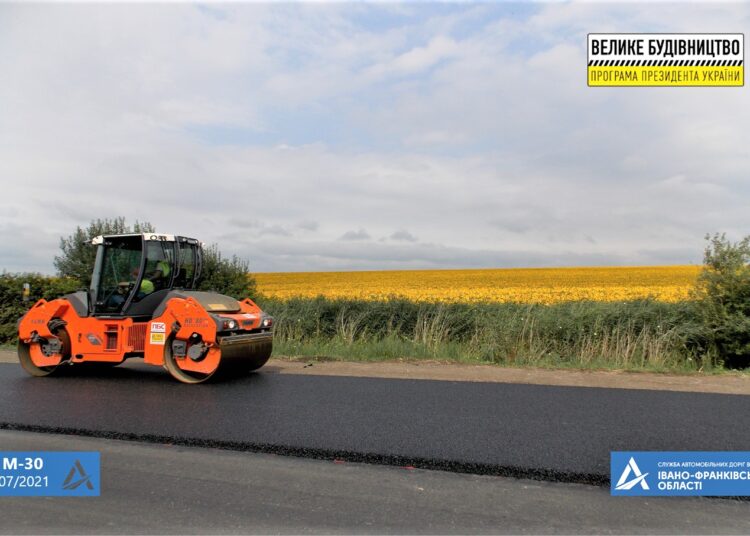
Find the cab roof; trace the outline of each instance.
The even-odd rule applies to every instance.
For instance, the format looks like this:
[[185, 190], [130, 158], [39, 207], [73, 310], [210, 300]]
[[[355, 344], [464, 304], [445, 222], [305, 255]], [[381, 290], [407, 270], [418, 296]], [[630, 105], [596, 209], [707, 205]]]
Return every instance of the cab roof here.
[[174, 242], [178, 240], [185, 241], [193, 243], [202, 244], [199, 240], [196, 239], [169, 234], [157, 233], [124, 233], [126, 234], [100, 235], [95, 237], [91, 240], [91, 244], [96, 245], [103, 244], [105, 240], [128, 237], [140, 237], [144, 240], [149, 240], [165, 242]]

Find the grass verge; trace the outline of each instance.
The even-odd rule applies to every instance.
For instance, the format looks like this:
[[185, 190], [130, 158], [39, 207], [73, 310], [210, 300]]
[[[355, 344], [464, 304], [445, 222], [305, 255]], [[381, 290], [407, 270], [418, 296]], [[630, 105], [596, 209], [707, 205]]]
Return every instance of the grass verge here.
[[376, 302], [352, 300], [310, 299], [299, 298], [288, 300], [261, 299], [261, 306], [276, 318], [275, 354], [280, 355], [353, 361], [377, 361], [399, 359], [426, 359], [465, 363], [489, 363], [507, 366], [527, 366], [551, 368], [596, 369], [661, 372], [717, 372], [723, 370], [713, 357], [691, 347], [688, 335], [695, 322], [694, 309], [690, 303], [663, 303], [650, 300], [623, 302], [574, 302], [546, 305], [503, 303], [471, 304], [418, 303], [398, 299]]

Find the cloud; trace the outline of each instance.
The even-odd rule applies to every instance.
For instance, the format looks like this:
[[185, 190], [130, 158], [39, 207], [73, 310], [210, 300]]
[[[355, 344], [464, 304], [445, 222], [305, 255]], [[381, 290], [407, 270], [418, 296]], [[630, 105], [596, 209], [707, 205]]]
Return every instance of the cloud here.
[[389, 238], [396, 241], [416, 242], [418, 239], [406, 230], [402, 229], [398, 230], [391, 234]]
[[340, 238], [340, 240], [349, 241], [355, 241], [370, 240], [371, 236], [363, 229], [361, 228], [357, 231], [348, 231], [343, 234]]
[[365, 76], [371, 79], [376, 79], [391, 75], [411, 75], [430, 68], [442, 61], [456, 56], [459, 48], [458, 44], [449, 37], [440, 35], [435, 37], [424, 46], [417, 46], [382, 63], [378, 63], [367, 69]]
[[292, 240], [286, 241], [246, 240], [238, 239], [239, 254], [250, 259], [252, 271], [307, 271], [311, 265], [318, 270], [340, 271], [344, 270], [478, 268], [493, 266], [513, 267], [586, 266], [608, 266], [628, 264], [642, 265], [671, 263], [678, 262], [682, 264], [695, 263], [701, 259], [692, 248], [674, 247], [663, 250], [641, 250], [631, 259], [611, 249], [582, 253], [570, 250], [556, 251], [533, 251], [527, 248], [499, 249], [476, 249], [430, 243], [402, 244], [375, 242], [308, 241]]
[[746, 233], [750, 157], [745, 142], [750, 109], [746, 87], [683, 91], [678, 88], [588, 88], [585, 83], [585, 38], [592, 31], [724, 32], [750, 25], [749, 5], [565, 3], [561, 4], [326, 4], [229, 4], [207, 8], [184, 4], [94, 5], [0, 4], [0, 103], [0, 176], [5, 192], [0, 201], [0, 269], [51, 271], [59, 239], [95, 218], [120, 216], [154, 223], [159, 231], [191, 235], [252, 259], [257, 270], [345, 268], [537, 265], [560, 263], [632, 264], [699, 260], [705, 232], [725, 231], [734, 238]]
[[228, 220], [229, 224], [237, 227], [249, 229], [260, 228], [264, 225], [262, 223], [256, 220], [251, 220], [233, 217]]
[[262, 235], [289, 236], [291, 236], [291, 232], [286, 229], [280, 225], [272, 225], [267, 227], [263, 227], [260, 231], [261, 236]]
[[521, 234], [527, 232], [533, 228], [531, 224], [518, 221], [502, 219], [495, 219], [489, 222], [490, 224], [499, 228], [510, 232], [515, 233]]
[[307, 231], [311, 231], [313, 232], [319, 230], [319, 224], [317, 221], [309, 220], [305, 220], [297, 223], [297, 227]]
[[228, 220], [229, 225], [242, 228], [254, 230], [257, 235], [293, 236], [291, 232], [283, 226], [278, 224], [269, 224], [256, 220], [251, 220], [233, 217]]
[[655, 182], [651, 187], [653, 191], [666, 193], [670, 195], [687, 196], [721, 196], [728, 193], [724, 187], [709, 181], [692, 180], [684, 175], [680, 174]]

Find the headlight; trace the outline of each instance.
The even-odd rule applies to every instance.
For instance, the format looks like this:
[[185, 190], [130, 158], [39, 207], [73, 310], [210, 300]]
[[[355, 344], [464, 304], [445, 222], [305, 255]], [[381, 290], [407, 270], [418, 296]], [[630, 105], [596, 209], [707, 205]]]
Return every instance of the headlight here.
[[238, 325], [236, 321], [234, 319], [230, 319], [228, 320], [224, 320], [223, 325], [224, 329], [231, 330], [232, 330], [236, 329]]
[[271, 317], [265, 317], [262, 321], [262, 327], [271, 327], [273, 324], [273, 318]]

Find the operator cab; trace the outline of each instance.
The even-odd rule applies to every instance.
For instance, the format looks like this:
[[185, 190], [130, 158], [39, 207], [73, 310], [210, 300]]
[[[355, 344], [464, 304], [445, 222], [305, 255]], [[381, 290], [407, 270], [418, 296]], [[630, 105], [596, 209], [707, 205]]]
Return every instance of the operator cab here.
[[201, 242], [195, 239], [179, 236], [151, 233], [98, 236], [91, 241], [98, 247], [90, 292], [94, 315], [139, 317], [151, 316], [168, 292], [174, 289], [194, 289], [200, 274], [202, 262]]

